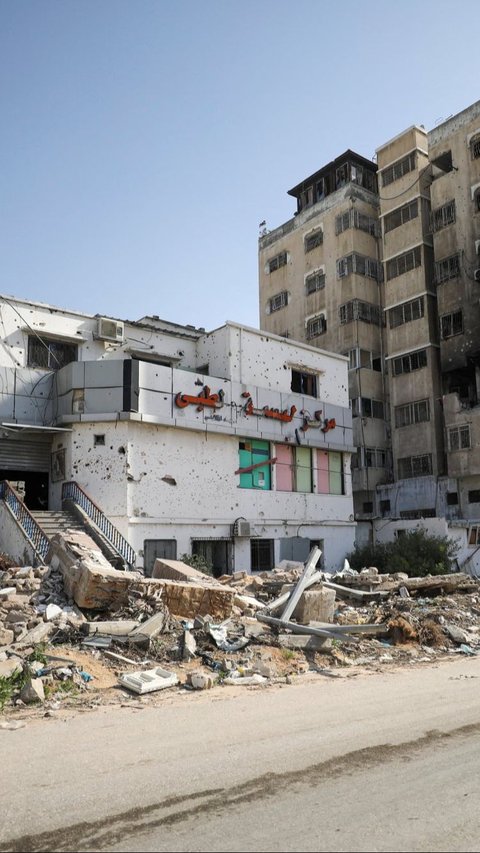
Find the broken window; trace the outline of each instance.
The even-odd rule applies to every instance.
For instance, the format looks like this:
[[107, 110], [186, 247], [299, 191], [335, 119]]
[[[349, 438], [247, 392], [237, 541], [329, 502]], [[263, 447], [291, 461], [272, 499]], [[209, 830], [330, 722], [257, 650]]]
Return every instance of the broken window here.
[[470, 490], [468, 493], [468, 499], [469, 503], [480, 503], [480, 490], [476, 489], [477, 490]]
[[342, 278], [350, 274], [354, 273], [379, 280], [379, 267], [377, 262], [374, 258], [370, 258], [357, 253], [353, 253], [337, 260], [337, 278]]
[[418, 246], [413, 249], [399, 255], [389, 260], [386, 265], [387, 281], [406, 273], [421, 265], [421, 247]]
[[43, 338], [36, 336], [28, 336], [28, 347], [27, 366], [34, 368], [40, 368], [59, 369], [67, 364], [77, 360], [77, 354], [78, 350], [77, 345], [47, 338]]
[[377, 448], [366, 447], [362, 448], [363, 452], [363, 467], [370, 468], [385, 467], [386, 461], [386, 454], [384, 450]]
[[441, 316], [440, 320], [441, 332], [441, 338], [444, 340], [448, 338], [463, 333], [463, 312], [461, 310]]
[[382, 325], [382, 315], [379, 306], [378, 306], [355, 299], [339, 307], [339, 313], [340, 323], [343, 325], [356, 320], [360, 320], [367, 323], [378, 325]]
[[274, 566], [274, 539], [250, 539], [251, 571], [270, 571]]
[[445, 258], [435, 263], [435, 280], [437, 285], [460, 275], [460, 258], [458, 253]]
[[288, 295], [287, 291], [283, 291], [271, 297], [269, 301], [270, 313], [272, 313], [285, 307], [288, 303]]
[[305, 282], [307, 296], [319, 290], [324, 289], [325, 285], [326, 277], [324, 271], [316, 271], [306, 277]]
[[335, 222], [336, 233], [337, 235], [350, 228], [356, 228], [374, 236], [378, 236], [379, 230], [378, 223], [376, 219], [366, 214], [359, 212], [356, 208], [352, 208], [337, 216]]
[[422, 454], [422, 455], [407, 457], [398, 459], [398, 475], [399, 479], [413, 478], [419, 476], [425, 476], [432, 473], [432, 458], [431, 454]]
[[[360, 397], [355, 405], [352, 406], [352, 411], [354, 415], [360, 415], [364, 417], [368, 417], [382, 419], [384, 418], [384, 406], [383, 402], [364, 397]], [[355, 398], [353, 398], [352, 403], [356, 402]]]
[[420, 318], [424, 316], [424, 300], [423, 296], [418, 298], [394, 307], [388, 311], [389, 323], [391, 329]]
[[454, 223], [456, 220], [456, 211], [455, 200], [451, 200], [432, 212], [431, 225], [432, 232], [436, 232], [450, 224]]
[[287, 264], [287, 252], [285, 251], [280, 253], [276, 256], [272, 258], [267, 262], [268, 266], [268, 272], [271, 273], [275, 271], [283, 266]]
[[447, 492], [446, 498], [446, 502], [448, 506], [454, 505], [458, 505], [459, 501], [458, 500], [458, 493], [456, 492]]
[[450, 451], [456, 451], [471, 448], [470, 433], [470, 428], [468, 424], [456, 427], [453, 427], [448, 430], [449, 442], [449, 447]]
[[382, 516], [384, 516], [388, 513], [389, 513], [391, 508], [391, 504], [389, 499], [383, 499], [385, 500], [380, 500], [380, 512]]
[[480, 157], [480, 132], [472, 138], [470, 142], [470, 148], [472, 159], [476, 159]]
[[393, 376], [409, 373], [427, 366], [427, 354], [426, 350], [421, 350], [404, 355], [393, 359]]
[[387, 233], [397, 228], [418, 216], [418, 200], [416, 199], [387, 214], [384, 218], [384, 231]]
[[395, 427], [400, 428], [422, 422], [426, 422], [430, 420], [429, 399], [417, 401], [401, 406], [395, 407]]
[[304, 248], [305, 254], [320, 246], [323, 244], [323, 229], [318, 229], [305, 236], [304, 241]]
[[416, 152], [411, 152], [411, 153], [382, 170], [382, 184], [384, 187], [399, 179], [414, 169], [416, 165]]
[[291, 390], [294, 392], [314, 397], [317, 397], [317, 379], [316, 375], [299, 371], [292, 368]]
[[320, 315], [307, 321], [307, 339], [311, 339], [319, 336], [327, 332], [327, 324], [326, 319], [324, 314]]

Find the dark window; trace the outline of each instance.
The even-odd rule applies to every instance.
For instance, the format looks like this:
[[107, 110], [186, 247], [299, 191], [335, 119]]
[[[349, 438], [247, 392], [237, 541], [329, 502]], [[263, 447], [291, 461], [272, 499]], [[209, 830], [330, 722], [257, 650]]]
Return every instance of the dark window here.
[[463, 314], [462, 309], [458, 311], [444, 315], [440, 318], [441, 334], [441, 338], [445, 340], [450, 337], [463, 333]]
[[284, 292], [279, 293], [274, 296], [269, 300], [270, 312], [272, 313], [283, 308], [288, 304], [288, 296], [287, 291], [282, 291]]
[[430, 420], [429, 401], [427, 400], [416, 401], [412, 403], [401, 406], [395, 408], [395, 426], [399, 428], [411, 425], [416, 423], [425, 422]]
[[475, 135], [470, 142], [470, 147], [472, 159], [480, 158], [480, 134]]
[[152, 539], [150, 540], [144, 540], [144, 572], [147, 576], [151, 576], [156, 559], [177, 559], [177, 543], [175, 539]]
[[386, 265], [386, 269], [387, 281], [406, 273], [421, 265], [421, 249], [419, 245], [413, 249], [389, 260]]
[[384, 229], [386, 233], [402, 225], [418, 216], [418, 200], [416, 199], [384, 216]]
[[317, 376], [307, 373], [303, 373], [299, 371], [292, 369], [292, 373], [291, 390], [294, 392], [314, 397], [317, 397]]
[[422, 455], [403, 458], [398, 460], [398, 475], [399, 479], [412, 478], [419, 476], [425, 476], [432, 473], [432, 459], [431, 454], [424, 454]]
[[319, 229], [305, 236], [304, 241], [304, 248], [305, 254], [320, 246], [323, 244], [323, 229]]
[[447, 505], [451, 506], [454, 505], [458, 505], [458, 493], [456, 492], [448, 492], [446, 498]]
[[384, 187], [399, 179], [415, 168], [416, 162], [416, 152], [412, 152], [407, 156], [387, 167], [382, 172], [382, 184]]
[[105, 444], [105, 435], [103, 434], [96, 434], [98, 435], [94, 435], [94, 446], [104, 446]]
[[59, 369], [67, 364], [77, 360], [77, 345], [35, 336], [29, 336], [28, 341], [28, 366], [42, 368]]
[[393, 375], [396, 376], [405, 373], [409, 373], [427, 366], [427, 355], [426, 350], [421, 350], [416, 352], [412, 353], [393, 359]]
[[308, 275], [305, 280], [306, 291], [308, 295], [324, 288], [326, 278], [324, 272], [315, 272], [315, 273]]
[[376, 259], [367, 257], [357, 253], [353, 253], [337, 260], [337, 278], [343, 278], [353, 273], [379, 280], [379, 266]]
[[383, 325], [382, 314], [379, 306], [356, 299], [340, 306], [339, 313], [340, 323], [343, 325], [358, 320], [377, 325]]
[[389, 499], [385, 499], [380, 501], [380, 511], [382, 515], [384, 515], [388, 512], [390, 512], [391, 505]]
[[394, 307], [388, 311], [390, 329], [396, 327], [420, 318], [424, 316], [424, 300], [422, 296], [418, 298]]
[[327, 323], [324, 315], [322, 314], [314, 318], [313, 318], [307, 322], [307, 339], [311, 339], [319, 336], [327, 332]]
[[454, 254], [435, 263], [435, 280], [437, 285], [460, 275], [460, 259], [459, 254]]
[[271, 273], [274, 271], [287, 264], [287, 253], [288, 252], [284, 251], [268, 261], [268, 272]]
[[364, 502], [363, 505], [363, 513], [369, 514], [373, 513], [373, 502], [368, 501], [370, 502]]
[[456, 213], [455, 200], [451, 200], [432, 212], [432, 232], [436, 232], [450, 224], [454, 223], [456, 220]]
[[251, 549], [251, 571], [266, 571], [271, 570], [274, 566], [274, 540], [270, 539], [252, 539], [250, 543]]

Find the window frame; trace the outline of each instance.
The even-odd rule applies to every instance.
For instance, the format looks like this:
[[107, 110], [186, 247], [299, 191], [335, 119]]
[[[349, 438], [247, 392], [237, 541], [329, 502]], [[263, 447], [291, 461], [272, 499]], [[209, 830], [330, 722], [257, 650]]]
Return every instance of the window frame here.
[[[28, 335], [27, 352], [27, 367], [38, 369], [58, 370], [70, 363], [78, 361], [78, 345], [75, 343], [54, 338], [44, 337], [40, 335]], [[60, 356], [63, 350], [63, 357]], [[72, 355], [71, 359], [68, 354]]]

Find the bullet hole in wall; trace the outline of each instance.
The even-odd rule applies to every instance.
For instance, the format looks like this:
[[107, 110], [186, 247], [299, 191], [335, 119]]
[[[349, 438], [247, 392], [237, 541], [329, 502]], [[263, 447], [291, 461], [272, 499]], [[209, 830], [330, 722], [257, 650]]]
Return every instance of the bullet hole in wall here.
[[177, 483], [174, 477], [170, 475], [167, 474], [161, 478], [163, 481], [171, 485], [177, 485]]
[[126, 454], [126, 450], [124, 446], [120, 446], [118, 449], [118, 453], [124, 455]]

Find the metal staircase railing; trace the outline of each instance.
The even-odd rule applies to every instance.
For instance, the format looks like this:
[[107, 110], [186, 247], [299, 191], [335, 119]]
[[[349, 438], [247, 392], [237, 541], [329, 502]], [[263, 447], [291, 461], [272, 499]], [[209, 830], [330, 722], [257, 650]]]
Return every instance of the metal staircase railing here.
[[0, 499], [4, 501], [9, 508], [19, 525], [31, 543], [40, 561], [44, 563], [49, 548], [50, 542], [48, 537], [26, 506], [16, 491], [7, 480], [0, 481]]
[[111, 546], [123, 559], [130, 567], [134, 566], [136, 559], [136, 553], [128, 542], [114, 526], [103, 512], [80, 486], [74, 481], [63, 483], [62, 492], [62, 501], [71, 501], [79, 506], [84, 512], [93, 522], [100, 531]]

